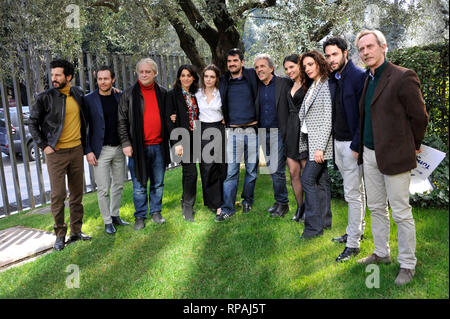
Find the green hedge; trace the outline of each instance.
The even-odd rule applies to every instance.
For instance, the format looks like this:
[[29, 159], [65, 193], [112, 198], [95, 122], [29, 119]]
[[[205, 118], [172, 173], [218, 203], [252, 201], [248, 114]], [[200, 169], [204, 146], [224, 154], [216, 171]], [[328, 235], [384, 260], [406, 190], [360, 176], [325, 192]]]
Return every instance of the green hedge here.
[[[428, 194], [415, 194], [410, 197], [412, 205], [424, 207], [449, 207], [449, 162], [448, 153], [449, 149], [448, 144], [449, 139], [448, 132], [449, 94], [449, 41], [421, 47], [414, 47], [403, 49], [399, 49], [392, 52], [388, 53], [388, 59], [393, 63], [413, 70], [417, 73], [421, 83], [422, 92], [430, 119], [423, 144], [427, 145], [445, 152], [447, 155], [430, 177], [434, 190]], [[333, 198], [344, 198], [342, 177], [338, 171], [333, 169], [333, 164], [330, 160], [329, 167], [329, 171], [331, 186], [331, 190]]]

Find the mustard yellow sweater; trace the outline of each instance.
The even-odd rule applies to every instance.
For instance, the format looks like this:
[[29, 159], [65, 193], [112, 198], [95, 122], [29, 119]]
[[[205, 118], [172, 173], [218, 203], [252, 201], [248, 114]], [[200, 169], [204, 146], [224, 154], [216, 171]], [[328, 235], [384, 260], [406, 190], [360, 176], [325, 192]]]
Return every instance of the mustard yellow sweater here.
[[70, 82], [65, 87], [59, 90], [62, 93], [66, 95], [65, 116], [64, 124], [63, 129], [55, 148], [72, 148], [77, 146], [81, 144], [81, 127], [80, 112], [78, 104], [72, 96], [70, 96]]

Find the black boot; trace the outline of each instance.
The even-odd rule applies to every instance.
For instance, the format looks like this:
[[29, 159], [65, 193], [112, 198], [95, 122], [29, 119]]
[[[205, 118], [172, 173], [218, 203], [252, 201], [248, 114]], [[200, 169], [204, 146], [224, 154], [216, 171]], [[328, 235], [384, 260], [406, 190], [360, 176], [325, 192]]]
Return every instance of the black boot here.
[[300, 222], [304, 222], [304, 215], [305, 205], [304, 203], [299, 207], [297, 208], [296, 213], [291, 219], [291, 221]]
[[299, 221], [300, 223], [304, 223], [305, 219], [305, 206], [304, 202], [301, 206], [300, 211]]
[[63, 250], [65, 245], [65, 236], [61, 236], [63, 237], [57, 237], [55, 243], [53, 247], [54, 250], [59, 251]]
[[186, 205], [184, 204], [182, 209], [182, 213], [185, 220], [187, 221], [194, 222], [194, 218], [193, 216], [194, 214], [193, 207], [189, 205]]

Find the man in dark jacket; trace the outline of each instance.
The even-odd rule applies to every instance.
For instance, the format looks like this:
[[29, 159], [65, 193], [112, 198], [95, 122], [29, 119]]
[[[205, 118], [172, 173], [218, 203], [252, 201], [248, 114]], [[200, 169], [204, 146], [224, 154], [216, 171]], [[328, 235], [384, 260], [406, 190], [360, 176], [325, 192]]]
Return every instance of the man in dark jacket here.
[[344, 195], [348, 205], [348, 226], [344, 235], [332, 240], [342, 243], [346, 243], [346, 249], [337, 257], [336, 261], [345, 261], [358, 254], [360, 250], [360, 241], [364, 231], [365, 197], [362, 168], [357, 162], [359, 147], [359, 123], [360, 119], [359, 112], [359, 103], [365, 79], [365, 72], [354, 65], [352, 61], [348, 59], [347, 43], [343, 38], [333, 37], [326, 40], [323, 46], [325, 57], [333, 71], [329, 80], [329, 84], [333, 106], [332, 120], [333, 126], [332, 131], [334, 139], [334, 161], [343, 179]]
[[60, 250], [64, 249], [67, 230], [64, 214], [64, 201], [66, 197], [66, 187], [65, 180], [67, 175], [69, 192], [70, 222], [70, 234], [69, 243], [78, 240], [90, 240], [91, 238], [81, 232], [82, 222], [84, 211], [82, 203], [84, 170], [83, 157], [86, 144], [86, 126], [82, 89], [75, 87], [71, 87], [70, 82], [74, 73], [74, 66], [66, 60], [56, 60], [51, 62], [51, 77], [53, 87], [40, 94], [31, 109], [29, 120], [29, 130], [35, 142], [43, 151], [46, 157], [47, 165], [51, 188], [51, 210], [55, 222], [54, 227], [56, 238], [53, 250]]
[[114, 225], [126, 225], [130, 224], [120, 219], [119, 212], [122, 195], [122, 191], [126, 173], [125, 168], [125, 159], [117, 132], [118, 112], [118, 102], [121, 94], [113, 92], [113, 85], [115, 78], [115, 73], [109, 66], [101, 66], [96, 73], [96, 77], [98, 89], [85, 96], [84, 100], [86, 107], [86, 116], [88, 124], [86, 155], [88, 163], [93, 166], [94, 174], [97, 187], [97, 191], [98, 203], [101, 215], [105, 225], [105, 229], [108, 234], [114, 234], [116, 231]]
[[[149, 213], [153, 221], [162, 225], [165, 221], [161, 214], [161, 208], [162, 202], [165, 170], [170, 161], [167, 126], [169, 119], [165, 110], [166, 89], [159, 86], [154, 80], [158, 73], [157, 64], [150, 58], [146, 58], [139, 61], [135, 67], [138, 74], [138, 82], [124, 91], [119, 101], [118, 132], [123, 151], [128, 158], [128, 164], [133, 184], [133, 198], [135, 209], [135, 221], [134, 230], [144, 229], [148, 208], [150, 206]], [[150, 186], [149, 197], [147, 191], [147, 184], [150, 178]], [[148, 205], [148, 198], [150, 198], [150, 205]]]
[[391, 263], [389, 243], [390, 226], [388, 202], [392, 210], [392, 216], [398, 227], [398, 259], [400, 270], [395, 281], [395, 285], [404, 285], [411, 281], [414, 275], [417, 261], [415, 254], [416, 244], [415, 226], [409, 199], [410, 171], [417, 166], [416, 154], [421, 153], [421, 143], [425, 134], [428, 118], [417, 75], [414, 71], [394, 65], [386, 60], [387, 44], [384, 36], [379, 30], [364, 30], [357, 35], [355, 42], [362, 60], [368, 67], [368, 73], [360, 102], [360, 132], [359, 163], [363, 162], [364, 175], [367, 197], [367, 204], [371, 212], [371, 220], [372, 232], [375, 249], [372, 255], [357, 261], [362, 264]]
[[285, 175], [286, 159], [284, 148], [286, 132], [286, 126], [288, 115], [288, 103], [287, 96], [290, 85], [290, 79], [279, 77], [274, 74], [274, 64], [272, 58], [266, 54], [258, 54], [254, 60], [254, 64], [255, 70], [260, 81], [256, 103], [256, 108], [258, 123], [258, 127], [265, 129], [265, 136], [259, 135], [260, 142], [263, 143], [264, 152], [267, 159], [266, 164], [269, 172], [272, 178], [275, 203], [268, 210], [272, 217], [284, 217], [289, 210], [289, 201]]
[[239, 180], [240, 164], [240, 160], [243, 153], [245, 162], [246, 172], [242, 194], [241, 193], [242, 201], [243, 213], [248, 213], [251, 209], [254, 199], [254, 192], [257, 175], [258, 159], [258, 139], [257, 132], [258, 124], [255, 104], [257, 93], [257, 83], [258, 79], [254, 69], [248, 69], [244, 68], [244, 56], [241, 50], [236, 48], [230, 50], [227, 54], [227, 62], [228, 72], [221, 76], [219, 89], [222, 101], [222, 110], [228, 133], [226, 145], [227, 175], [223, 185], [223, 204], [221, 208], [221, 214], [215, 218], [217, 222], [221, 222], [235, 214], [235, 203]]

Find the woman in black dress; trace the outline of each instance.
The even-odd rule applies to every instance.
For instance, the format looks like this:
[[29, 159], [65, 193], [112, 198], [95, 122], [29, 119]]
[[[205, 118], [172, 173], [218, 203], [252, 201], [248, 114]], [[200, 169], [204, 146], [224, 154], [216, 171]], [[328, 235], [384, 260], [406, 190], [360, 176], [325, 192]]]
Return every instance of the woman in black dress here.
[[304, 97], [310, 83], [310, 79], [302, 79], [300, 69], [300, 56], [296, 54], [293, 54], [286, 57], [283, 61], [286, 75], [292, 80], [292, 85], [291, 89], [288, 93], [289, 111], [286, 135], [286, 152], [287, 162], [290, 172], [292, 186], [297, 202], [297, 208], [296, 213], [291, 220], [298, 222], [304, 221], [303, 215], [304, 211], [303, 189], [300, 178], [302, 170], [305, 166], [307, 156], [308, 156], [307, 152], [299, 153], [300, 120], [298, 115]]
[[173, 89], [168, 92], [166, 100], [166, 106], [168, 114], [171, 114], [171, 119], [173, 123], [172, 130], [176, 128], [183, 128], [189, 132], [189, 142], [184, 145], [179, 135], [177, 140], [170, 141], [175, 147], [175, 154], [181, 158], [185, 152], [189, 152], [189, 157], [181, 159], [182, 171], [182, 183], [183, 191], [181, 203], [182, 203], [182, 214], [185, 220], [194, 222], [194, 207], [196, 196], [197, 175], [196, 156], [199, 154], [194, 154], [193, 137], [194, 130], [198, 129], [199, 111], [197, 100], [195, 96], [198, 89], [199, 76], [192, 65], [185, 64], [179, 67], [177, 74], [177, 78]]

